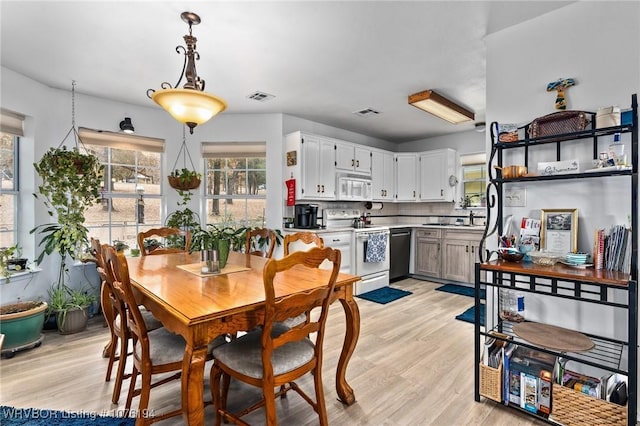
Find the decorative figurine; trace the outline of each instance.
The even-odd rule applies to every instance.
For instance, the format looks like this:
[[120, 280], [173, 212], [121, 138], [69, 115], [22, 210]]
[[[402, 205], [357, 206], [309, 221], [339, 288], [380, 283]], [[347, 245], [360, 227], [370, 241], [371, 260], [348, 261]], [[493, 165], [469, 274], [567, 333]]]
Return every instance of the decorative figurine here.
[[572, 78], [568, 78], [566, 79], [559, 79], [556, 81], [549, 83], [546, 90], [549, 92], [553, 91], [557, 91], [557, 96], [555, 102], [555, 109], [560, 110], [565, 110], [567, 105], [565, 94], [565, 89], [576, 84], [575, 80]]

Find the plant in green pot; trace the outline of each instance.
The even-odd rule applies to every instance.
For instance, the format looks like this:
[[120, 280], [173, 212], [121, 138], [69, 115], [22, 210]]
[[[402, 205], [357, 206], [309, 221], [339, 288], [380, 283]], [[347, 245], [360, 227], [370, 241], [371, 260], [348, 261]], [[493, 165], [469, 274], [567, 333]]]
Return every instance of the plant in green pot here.
[[214, 255], [208, 252], [217, 251], [217, 257], [220, 269], [224, 268], [227, 262], [229, 252], [232, 247], [236, 247], [239, 241], [243, 241], [246, 228], [242, 227], [237, 228], [227, 227], [220, 227], [213, 225], [209, 225], [205, 228], [199, 228], [194, 230], [192, 237], [190, 252], [201, 250], [206, 253], [203, 256], [203, 260], [211, 259]]
[[40, 346], [43, 338], [41, 332], [43, 325], [45, 314], [48, 307], [47, 303], [42, 301], [20, 301], [0, 306], [0, 334], [4, 334], [4, 338], [1, 355], [9, 358], [14, 356], [15, 352], [24, 349]]

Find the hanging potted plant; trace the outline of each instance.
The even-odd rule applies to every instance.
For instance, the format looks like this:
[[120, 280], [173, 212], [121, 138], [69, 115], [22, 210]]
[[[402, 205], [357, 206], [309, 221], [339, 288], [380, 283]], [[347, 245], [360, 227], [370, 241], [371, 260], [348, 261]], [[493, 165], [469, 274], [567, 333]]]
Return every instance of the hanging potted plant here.
[[[183, 138], [181, 147], [168, 179], [170, 186], [178, 191], [183, 198], [186, 196], [181, 193], [183, 191], [189, 191], [198, 188], [200, 185], [202, 175], [195, 171], [195, 167], [186, 145], [186, 135], [184, 125], [183, 128]], [[178, 162], [182, 156], [183, 162], [183, 167], [178, 169]], [[191, 166], [191, 169], [187, 168], [187, 158]], [[190, 199], [190, 193], [187, 197]]]
[[[100, 201], [100, 189], [103, 179], [103, 167], [97, 157], [89, 153], [82, 143], [75, 127], [75, 119], [72, 113], [72, 126], [58, 148], [50, 148], [34, 166], [42, 181], [34, 195], [38, 199], [42, 200], [49, 214], [56, 222], [39, 225], [32, 229], [29, 233], [37, 233], [42, 237], [39, 246], [43, 249], [36, 259], [36, 263], [40, 264], [45, 256], [56, 252], [61, 256], [57, 282], [53, 284], [53, 289], [62, 290], [66, 288], [65, 279], [68, 273], [67, 258], [78, 259], [84, 255], [84, 248], [88, 246], [88, 229], [84, 226], [86, 209]], [[74, 136], [75, 146], [69, 150], [63, 144], [70, 135]], [[74, 99], [75, 82], [72, 84], [72, 103]]]

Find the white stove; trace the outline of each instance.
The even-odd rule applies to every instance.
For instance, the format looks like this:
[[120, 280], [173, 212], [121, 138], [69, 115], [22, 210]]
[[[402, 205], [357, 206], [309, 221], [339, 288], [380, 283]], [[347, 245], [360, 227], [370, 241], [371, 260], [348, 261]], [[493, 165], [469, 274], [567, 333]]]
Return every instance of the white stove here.
[[355, 273], [363, 279], [355, 285], [354, 294], [359, 294], [389, 285], [389, 226], [366, 225], [360, 228], [354, 228], [354, 221], [362, 216], [361, 212], [356, 209], [324, 209], [323, 214], [327, 231], [334, 229], [344, 230], [350, 228], [353, 234], [351, 251], [354, 256]]

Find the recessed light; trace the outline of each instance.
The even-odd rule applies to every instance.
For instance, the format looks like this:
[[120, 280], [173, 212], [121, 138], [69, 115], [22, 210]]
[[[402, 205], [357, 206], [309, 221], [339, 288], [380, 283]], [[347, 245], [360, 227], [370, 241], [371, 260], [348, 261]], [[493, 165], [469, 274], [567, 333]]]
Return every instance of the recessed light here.
[[261, 102], [265, 102], [275, 98], [275, 95], [273, 95], [263, 92], [257, 91], [247, 96], [247, 98], [257, 101]]
[[368, 117], [378, 115], [380, 114], [380, 112], [371, 108], [367, 108], [352, 112], [355, 114], [361, 117]]

